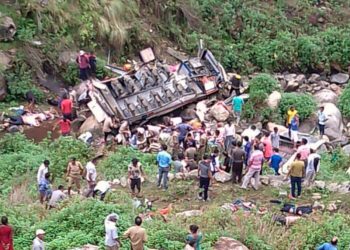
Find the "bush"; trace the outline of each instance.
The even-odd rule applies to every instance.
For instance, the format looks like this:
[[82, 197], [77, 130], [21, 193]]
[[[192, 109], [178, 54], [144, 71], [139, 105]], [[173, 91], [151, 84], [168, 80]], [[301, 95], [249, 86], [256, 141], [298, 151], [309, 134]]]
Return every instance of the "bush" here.
[[339, 98], [338, 105], [339, 108], [341, 112], [344, 117], [350, 118], [350, 86], [348, 83], [345, 89], [344, 89]]
[[253, 106], [260, 104], [275, 90], [279, 90], [280, 88], [276, 79], [274, 79], [271, 75], [267, 74], [259, 74], [250, 81], [249, 86], [249, 100], [255, 105]]
[[318, 179], [337, 182], [343, 181], [347, 181], [348, 180], [348, 176], [344, 175], [344, 172], [349, 168], [350, 160], [349, 156], [346, 154], [344, 152], [341, 148], [335, 148], [337, 149], [330, 151], [332, 152], [324, 153], [322, 155], [321, 164], [320, 168], [320, 172], [317, 177], [317, 179]]
[[63, 72], [63, 77], [64, 81], [68, 83], [69, 85], [73, 86], [80, 82], [79, 79], [79, 69], [76, 63], [69, 63], [64, 73]]
[[279, 113], [282, 119], [285, 119], [287, 111], [288, 110], [290, 106], [294, 106], [298, 112], [298, 113], [300, 120], [304, 120], [309, 117], [315, 111], [316, 107], [316, 103], [314, 99], [310, 94], [294, 93], [283, 93], [282, 96], [279, 106]]

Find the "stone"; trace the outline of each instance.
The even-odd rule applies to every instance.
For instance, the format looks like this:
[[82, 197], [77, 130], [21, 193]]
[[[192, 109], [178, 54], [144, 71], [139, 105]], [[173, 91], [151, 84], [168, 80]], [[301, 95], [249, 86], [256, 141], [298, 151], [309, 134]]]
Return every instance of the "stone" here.
[[5, 41], [3, 42], [9, 41], [13, 41], [16, 33], [16, 26], [12, 18], [7, 16], [2, 16], [0, 12], [0, 41]]
[[320, 193], [313, 193], [312, 195], [312, 199], [316, 200], [320, 200], [322, 197]]
[[285, 178], [281, 175], [279, 176], [271, 175], [270, 174], [269, 179], [270, 186], [275, 187], [280, 187], [286, 184], [288, 182], [286, 182], [282, 179]]
[[267, 103], [268, 107], [269, 107], [273, 109], [277, 108], [279, 104], [282, 97], [280, 92], [276, 91], [273, 91], [269, 96], [267, 100]]
[[301, 122], [299, 128], [299, 132], [306, 133], [310, 133], [314, 130], [317, 123], [317, 116], [315, 115], [311, 115], [311, 116], [307, 118]]
[[120, 181], [120, 185], [125, 188], [127, 185], [127, 179], [125, 176], [121, 178]]
[[325, 205], [321, 202], [317, 201], [315, 201], [312, 207], [314, 208], [312, 209], [323, 210], [325, 209]]
[[342, 135], [343, 127], [342, 117], [341, 113], [335, 104], [331, 103], [325, 103], [323, 104], [324, 108], [324, 112], [327, 119], [327, 120], [325, 124], [325, 134], [331, 141], [333, 140], [342, 139]]
[[266, 185], [266, 186], [269, 185], [270, 181], [269, 180], [269, 176], [260, 176], [260, 180], [261, 184]]
[[344, 182], [342, 182], [339, 187], [338, 190], [338, 192], [342, 194], [346, 194], [350, 192], [350, 182], [348, 181]]
[[200, 216], [204, 213], [200, 210], [188, 210], [190, 211], [179, 212], [181, 213], [176, 213], [176, 217], [184, 217], [188, 218], [189, 217]]
[[327, 185], [326, 184], [326, 188], [330, 191], [333, 192], [337, 192], [339, 189], [339, 185], [336, 183], [331, 183]]
[[330, 89], [336, 93], [336, 95], [338, 95], [339, 96], [342, 92], [342, 88], [339, 86], [335, 84], [331, 84], [329, 87]]
[[314, 83], [318, 81], [320, 77], [320, 75], [318, 74], [313, 73], [308, 79], [309, 84], [310, 83]]
[[284, 78], [287, 82], [295, 80], [297, 76], [297, 74], [293, 74], [295, 73], [291, 74], [288, 74], [284, 75]]
[[322, 86], [317, 86], [315, 87], [314, 87], [313, 91], [314, 89], [314, 92], [320, 91], [322, 88]]
[[331, 82], [334, 83], [339, 84], [343, 84], [347, 83], [349, 79], [349, 75], [344, 73], [338, 73], [333, 75], [332, 75], [330, 79]]
[[9, 55], [9, 54], [2, 51], [0, 51], [0, 69], [2, 70], [6, 70], [10, 68], [11, 68], [12, 64], [12, 56]]
[[336, 211], [337, 209], [337, 204], [336, 206], [335, 202], [330, 202], [327, 207], [327, 210], [330, 212]]
[[216, 181], [224, 183], [230, 181], [232, 179], [232, 175], [226, 172], [222, 171], [215, 173], [214, 177]]
[[230, 113], [226, 108], [219, 104], [215, 104], [210, 110], [210, 113], [213, 118], [217, 121], [222, 122], [226, 121], [229, 118], [230, 114]]
[[329, 89], [322, 89], [314, 94], [315, 99], [319, 104], [324, 103], [330, 103], [337, 104], [338, 99], [338, 95], [336, 93]]
[[267, 125], [267, 130], [271, 132], [273, 132], [273, 130], [276, 126], [278, 129], [279, 133], [288, 132], [288, 128], [286, 128], [286, 127], [275, 123], [269, 122]]
[[299, 83], [300, 84], [302, 84], [306, 82], [306, 78], [304, 74], [299, 74], [295, 79], [295, 81]]
[[93, 115], [89, 117], [83, 122], [83, 123], [79, 129], [79, 133], [82, 134], [86, 132], [90, 132], [93, 134], [95, 133], [102, 134], [102, 125], [99, 123], [98, 122]]
[[326, 81], [319, 81], [318, 84], [318, 86], [320, 86], [324, 88], [331, 86], [330, 85], [330, 83]]
[[349, 157], [350, 155], [350, 144], [347, 145], [342, 147], [344, 153], [348, 155]]
[[112, 182], [113, 185], [120, 185], [121, 183], [119, 179], [114, 179]]
[[3, 75], [0, 75], [0, 101], [6, 100], [5, 99], [7, 95], [7, 87], [6, 80]]
[[194, 179], [197, 179], [198, 175], [198, 170], [193, 170], [191, 171], [184, 176]]
[[247, 247], [240, 242], [234, 239], [226, 237], [220, 237], [213, 247], [213, 250], [249, 250]]
[[288, 80], [287, 85], [284, 90], [287, 92], [292, 92], [297, 90], [299, 86], [299, 82], [295, 81], [297, 80], [291, 80], [293, 81], [289, 81]]
[[70, 63], [75, 63], [75, 61], [78, 55], [76, 51], [64, 51], [60, 53], [58, 59], [58, 65], [61, 66], [68, 65]]
[[326, 187], [326, 183], [323, 181], [315, 181], [314, 184], [314, 186], [320, 189], [324, 189]]

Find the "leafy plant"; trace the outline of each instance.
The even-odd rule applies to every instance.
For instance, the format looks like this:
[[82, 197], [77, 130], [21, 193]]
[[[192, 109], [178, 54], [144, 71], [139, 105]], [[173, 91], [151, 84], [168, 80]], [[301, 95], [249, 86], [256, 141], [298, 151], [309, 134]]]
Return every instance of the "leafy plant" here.
[[345, 89], [342, 92], [339, 98], [338, 105], [339, 108], [343, 116], [348, 118], [349, 116], [350, 118], [350, 87], [348, 84]]
[[294, 106], [298, 112], [298, 113], [300, 120], [303, 120], [309, 117], [315, 111], [316, 107], [316, 103], [312, 95], [300, 93], [283, 93], [282, 96], [279, 106], [279, 113], [282, 119], [284, 119], [286, 115], [287, 111], [290, 107], [290, 106]]
[[72, 86], [77, 85], [75, 84], [79, 83], [79, 69], [76, 63], [69, 63], [64, 73], [63, 74], [63, 79]]
[[34, 36], [35, 36], [37, 27], [33, 20], [32, 19], [24, 18], [23, 17], [19, 19], [18, 27], [17, 28], [17, 36], [19, 40], [24, 41], [29, 41], [33, 40]]

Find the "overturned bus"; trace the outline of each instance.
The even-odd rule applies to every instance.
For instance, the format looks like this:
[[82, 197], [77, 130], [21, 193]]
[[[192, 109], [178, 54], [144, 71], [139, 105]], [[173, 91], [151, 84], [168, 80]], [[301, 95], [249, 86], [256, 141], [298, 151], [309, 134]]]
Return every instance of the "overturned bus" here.
[[151, 48], [140, 52], [140, 56], [143, 62], [138, 68], [130, 72], [125, 72], [121, 69], [111, 66], [105, 66], [109, 69], [120, 74], [120, 76], [106, 81], [99, 82], [93, 81], [95, 91], [93, 91], [92, 101], [88, 105], [99, 122], [103, 121], [106, 116], [113, 114], [121, 120], [128, 120], [131, 124], [136, 123], [145, 122], [151, 119], [173, 111], [186, 105], [200, 100], [218, 91], [218, 84], [224, 81], [226, 75], [224, 69], [209, 50], [205, 49], [200, 52], [199, 56], [183, 60], [175, 67], [162, 63], [156, 59]]

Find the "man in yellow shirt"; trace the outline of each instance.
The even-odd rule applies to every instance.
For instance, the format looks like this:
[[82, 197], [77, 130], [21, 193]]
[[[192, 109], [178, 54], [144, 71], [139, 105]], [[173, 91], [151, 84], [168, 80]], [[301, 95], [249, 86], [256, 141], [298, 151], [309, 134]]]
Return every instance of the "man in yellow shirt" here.
[[296, 157], [292, 164], [291, 164], [290, 168], [286, 177], [286, 180], [290, 175], [291, 185], [291, 194], [290, 198], [292, 199], [296, 198], [295, 191], [295, 186], [297, 186], [297, 190], [298, 198], [301, 194], [302, 189], [301, 185], [302, 177], [304, 176], [305, 172], [305, 168], [304, 163], [301, 159], [301, 154], [299, 153], [297, 153]]
[[135, 226], [130, 227], [124, 234], [124, 236], [130, 239], [131, 245], [131, 249], [134, 250], [143, 250], [144, 248], [144, 244], [147, 240], [147, 237], [145, 229], [141, 227], [142, 221], [141, 217], [137, 216], [135, 219]]
[[291, 124], [292, 120], [297, 113], [298, 113], [294, 106], [292, 106], [288, 109], [287, 114], [287, 120], [286, 125], [288, 128], [289, 133], [289, 137], [291, 137]]

